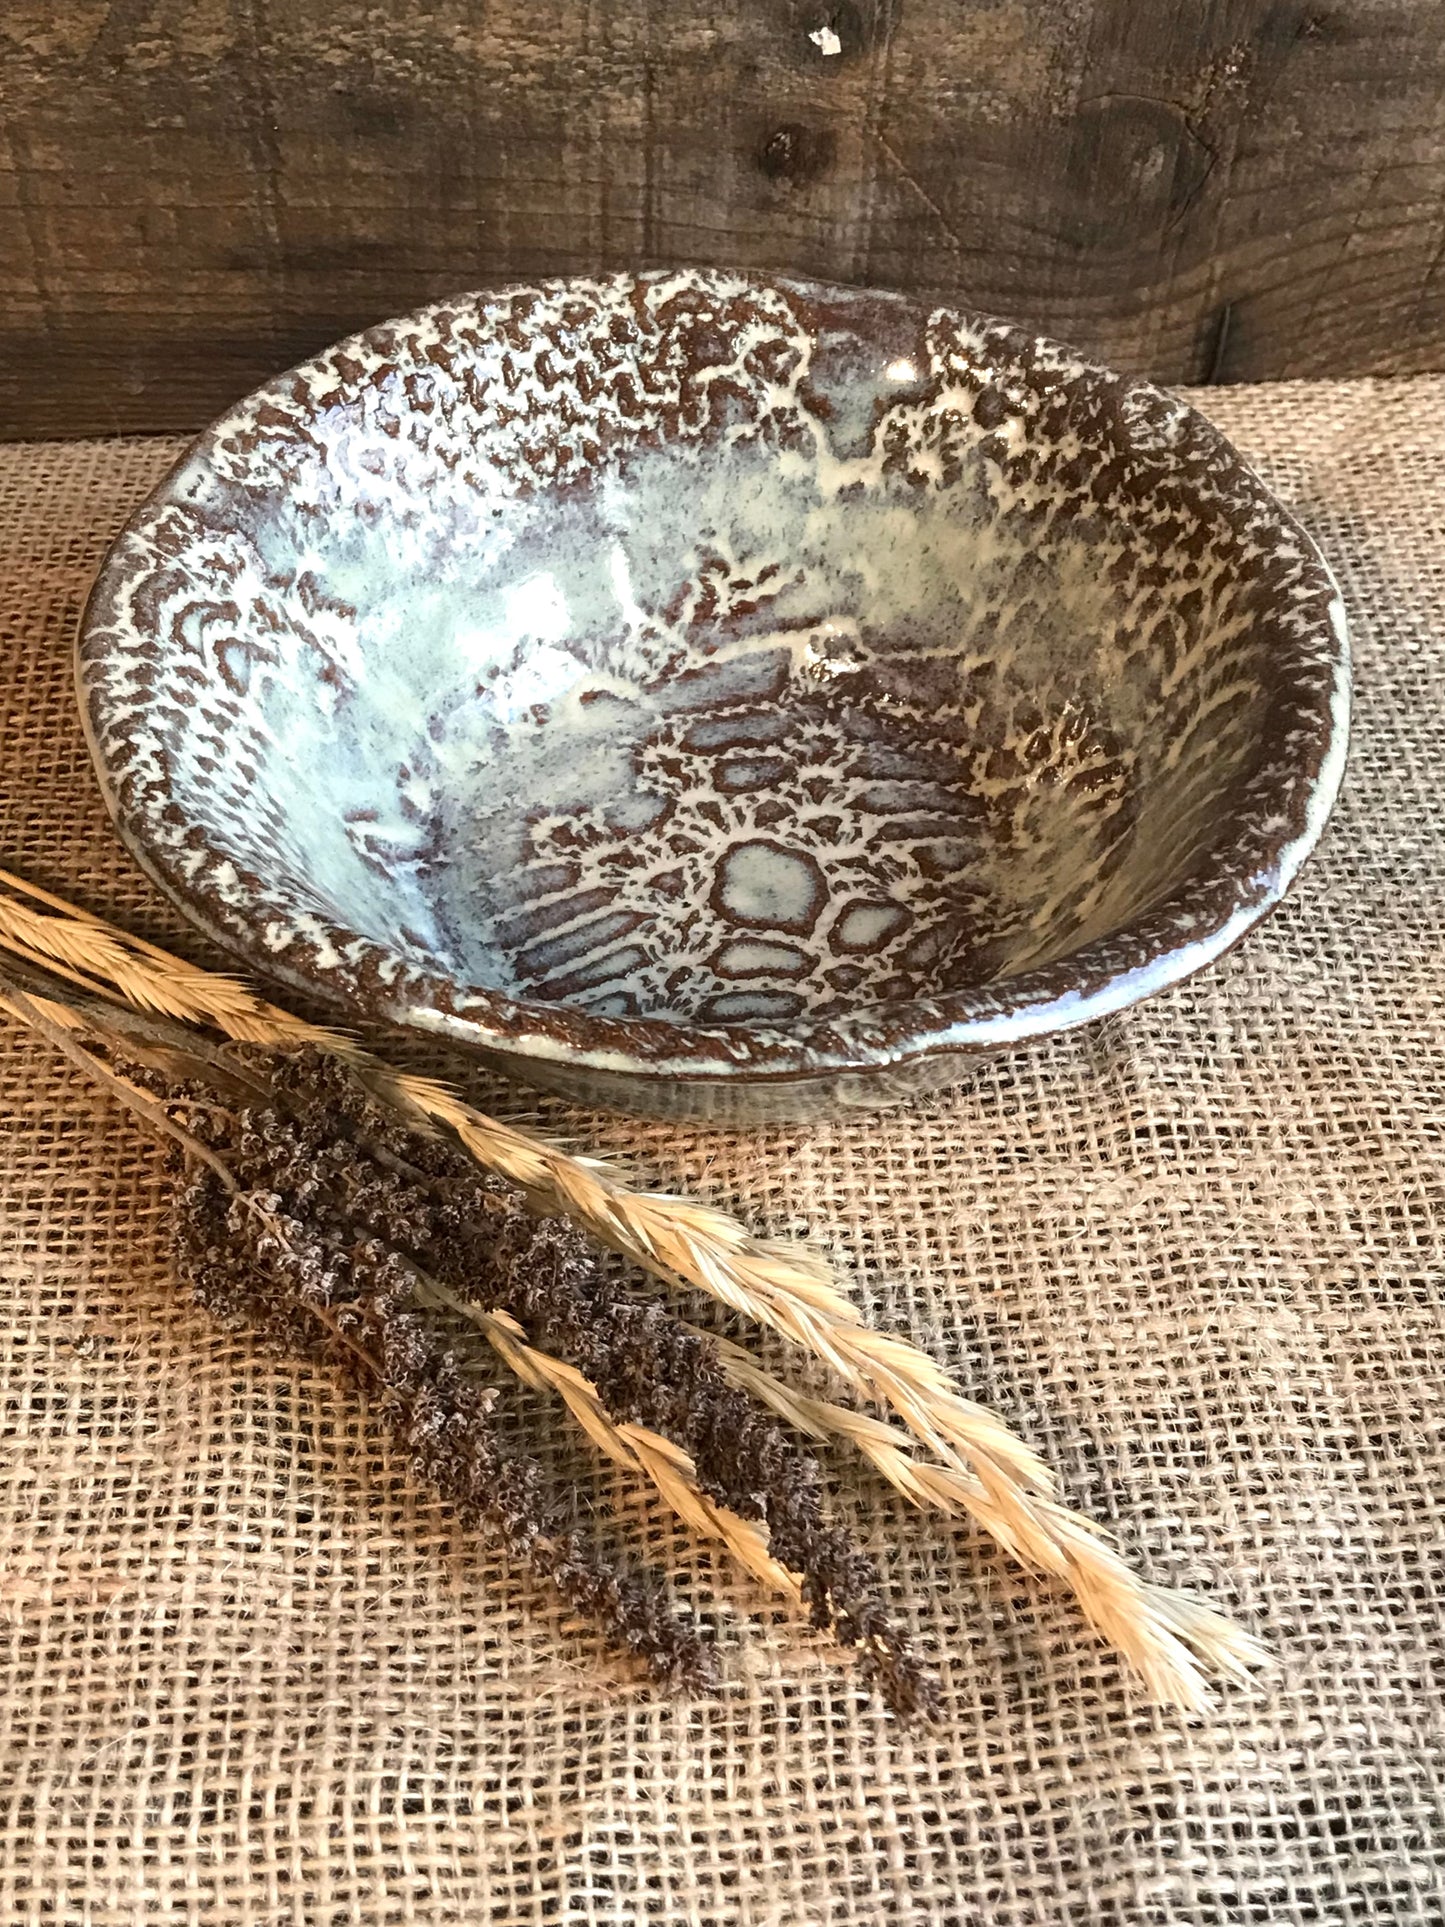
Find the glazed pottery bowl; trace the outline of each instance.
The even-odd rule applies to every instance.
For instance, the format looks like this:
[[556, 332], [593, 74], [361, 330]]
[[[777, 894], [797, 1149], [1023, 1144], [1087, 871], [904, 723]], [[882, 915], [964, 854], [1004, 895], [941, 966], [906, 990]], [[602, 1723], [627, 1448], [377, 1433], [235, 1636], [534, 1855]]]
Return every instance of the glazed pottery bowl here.
[[883, 1103], [960, 1076], [972, 1055], [1081, 1023], [1161, 990], [1218, 956], [1276, 903], [1319, 836], [1340, 780], [1347, 731], [1348, 653], [1339, 595], [1312, 544], [1214, 430], [1180, 401], [1003, 326], [875, 293], [687, 270], [548, 284], [450, 302], [357, 336], [265, 387], [207, 433], [133, 518], [107, 557], [84, 618], [78, 664], [84, 714], [104, 792], [126, 844], [194, 920], [258, 970], [335, 1004], [454, 1039], [522, 1078], [590, 1103], [736, 1122]]

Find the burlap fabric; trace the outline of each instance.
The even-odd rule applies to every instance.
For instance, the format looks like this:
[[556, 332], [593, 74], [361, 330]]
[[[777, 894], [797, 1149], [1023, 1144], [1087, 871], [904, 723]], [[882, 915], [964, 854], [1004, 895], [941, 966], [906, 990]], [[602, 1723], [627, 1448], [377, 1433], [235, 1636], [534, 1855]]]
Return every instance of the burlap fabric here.
[[[1317, 531], [1345, 586], [1357, 637], [1358, 727], [1347, 793], [1326, 847], [1291, 903], [1220, 968], [1120, 1021], [982, 1066], [967, 1087], [891, 1118], [723, 1137], [541, 1109], [544, 1116], [778, 1232], [812, 1231], [832, 1246], [875, 1318], [911, 1331], [1046, 1449], [1075, 1500], [1112, 1526], [1158, 1579], [1200, 1587], [1269, 1639], [1280, 1669], [1200, 1726], [1148, 1706], [1062, 1598], [1033, 1587], [973, 1532], [920, 1516], [840, 1461], [838, 1501], [887, 1568], [945, 1683], [942, 1726], [907, 1734], [861, 1695], [834, 1651], [675, 1530], [663, 1510], [579, 1460], [583, 1508], [620, 1507], [625, 1531], [716, 1629], [729, 1679], [715, 1703], [660, 1701], [534, 1585], [412, 1483], [371, 1415], [319, 1371], [287, 1369], [191, 1309], [166, 1273], [157, 1153], [41, 1048], [8, 1032], [0, 1050], [0, 1249], [6, 1449], [0, 1472], [0, 1918], [7, 1922], [438, 1923], [1110, 1923], [1435, 1923], [1445, 1919], [1445, 1538], [1439, 1489], [1445, 1477], [1445, 816], [1445, 379], [1210, 391], [1206, 404]], [[68, 641], [92, 568], [123, 513], [165, 467], [171, 443], [0, 448], [0, 852], [8, 863], [167, 942], [186, 934], [120, 853], [101, 811], [72, 707]], [[480, 1083], [481, 1098], [514, 1115], [534, 1109], [520, 1090]]]

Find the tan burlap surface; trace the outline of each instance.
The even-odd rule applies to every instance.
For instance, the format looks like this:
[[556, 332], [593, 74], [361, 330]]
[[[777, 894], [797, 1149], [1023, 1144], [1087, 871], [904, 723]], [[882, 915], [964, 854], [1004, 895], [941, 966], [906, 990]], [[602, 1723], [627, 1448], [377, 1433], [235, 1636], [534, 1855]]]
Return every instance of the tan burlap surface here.
[[[1156, 1577], [1206, 1591], [1270, 1641], [1280, 1668], [1199, 1726], [1147, 1705], [1063, 1599], [1032, 1586], [973, 1532], [922, 1517], [840, 1461], [838, 1503], [881, 1557], [944, 1682], [944, 1723], [908, 1734], [862, 1697], [837, 1653], [675, 1530], [658, 1506], [589, 1471], [580, 1504], [622, 1507], [624, 1529], [717, 1631], [728, 1683], [714, 1703], [660, 1701], [535, 1585], [413, 1484], [380, 1428], [321, 1372], [284, 1367], [191, 1309], [165, 1271], [157, 1152], [25, 1037], [0, 1035], [0, 1394], [0, 1922], [132, 1923], [805, 1923], [1294, 1923], [1301, 1927], [1445, 1921], [1445, 1340], [1445, 379], [1211, 391], [1206, 404], [1313, 526], [1340, 575], [1356, 626], [1359, 718], [1347, 794], [1325, 848], [1293, 901], [1224, 965], [1123, 1020], [982, 1066], [967, 1087], [890, 1118], [724, 1137], [539, 1110], [777, 1232], [812, 1230], [833, 1249], [875, 1317], [912, 1332], [1047, 1450], [1075, 1500], [1112, 1526]], [[186, 934], [120, 853], [102, 814], [73, 710], [69, 637], [102, 545], [168, 460], [171, 443], [0, 448], [0, 860], [168, 942]], [[535, 1108], [520, 1090], [477, 1085], [511, 1115]]]

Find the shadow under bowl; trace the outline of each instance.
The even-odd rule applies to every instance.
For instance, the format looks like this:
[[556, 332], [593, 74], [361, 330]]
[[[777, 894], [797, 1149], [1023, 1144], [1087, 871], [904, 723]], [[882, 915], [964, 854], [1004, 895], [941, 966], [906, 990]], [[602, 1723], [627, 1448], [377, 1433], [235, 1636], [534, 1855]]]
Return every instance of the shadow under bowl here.
[[1001, 325], [875, 293], [693, 269], [544, 284], [449, 302], [351, 339], [265, 387], [207, 433], [129, 522], [100, 571], [77, 645], [82, 708], [106, 800], [131, 851], [195, 921], [262, 973], [324, 996], [345, 1016], [377, 1015], [452, 1039], [520, 1078], [585, 1102], [732, 1124], [885, 1103], [959, 1077], [971, 1056], [1125, 1007], [1214, 959], [1277, 902], [1320, 834], [1341, 778], [1349, 707], [1348, 648], [1338, 591], [1309, 540], [1207, 422], [1177, 400]]

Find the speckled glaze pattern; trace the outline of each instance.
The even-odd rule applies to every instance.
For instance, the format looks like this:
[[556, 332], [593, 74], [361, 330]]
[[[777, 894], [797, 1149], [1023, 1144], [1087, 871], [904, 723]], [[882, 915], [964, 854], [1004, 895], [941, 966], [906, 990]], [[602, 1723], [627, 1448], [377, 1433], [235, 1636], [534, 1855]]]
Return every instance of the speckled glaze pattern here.
[[515, 289], [445, 304], [354, 338], [267, 386], [209, 432], [130, 522], [107, 559], [85, 615], [77, 657], [83, 709], [104, 791], [128, 846], [197, 921], [259, 969], [337, 1002], [450, 1036], [523, 1078], [589, 1102], [735, 1122], [890, 1102], [959, 1076], [969, 1055], [1126, 1006], [1214, 958], [1277, 901], [1318, 837], [1339, 783], [1348, 721], [1348, 655], [1339, 597], [1315, 549], [1216, 433], [1177, 400], [1003, 326], [873, 293], [691, 270]]

